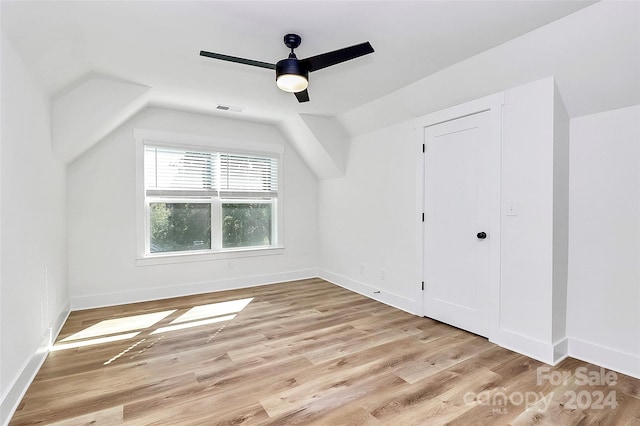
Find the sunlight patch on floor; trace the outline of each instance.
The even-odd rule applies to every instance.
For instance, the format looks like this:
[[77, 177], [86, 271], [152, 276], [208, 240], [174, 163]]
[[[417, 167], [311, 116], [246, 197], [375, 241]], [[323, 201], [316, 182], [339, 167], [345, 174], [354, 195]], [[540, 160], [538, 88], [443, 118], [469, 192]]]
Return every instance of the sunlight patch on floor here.
[[65, 342], [76, 340], [85, 339], [101, 336], [106, 336], [112, 334], [124, 333], [130, 331], [148, 328], [175, 312], [176, 309], [160, 312], [138, 315], [100, 321], [100, 322], [70, 336], [60, 341]]
[[[135, 315], [101, 321], [63, 339], [52, 346], [51, 351], [58, 351], [131, 339], [137, 336], [152, 335], [180, 330], [233, 320], [236, 316], [250, 304], [253, 298], [241, 299], [195, 306], [190, 308], [163, 327], [158, 327], [157, 324], [168, 317], [178, 312], [178, 309], [174, 309], [145, 314]], [[109, 364], [134, 348], [145, 339], [144, 338], [116, 356], [107, 361], [105, 365]]]
[[216, 317], [241, 312], [254, 298], [247, 298], [245, 299], [241, 299], [230, 301], [197, 306], [190, 309], [171, 322], [171, 324], [176, 324], [184, 322]]
[[174, 331], [189, 328], [210, 324], [232, 320], [236, 317], [236, 314], [207, 319], [204, 320], [178, 324], [159, 328], [151, 333], [152, 335], [155, 334]]
[[53, 351], [57, 351], [67, 349], [75, 348], [106, 343], [124, 340], [128, 339], [133, 338], [141, 332], [133, 332], [135, 333], [130, 333], [99, 338], [95, 339], [77, 341], [68, 343], [56, 344], [49, 350]]

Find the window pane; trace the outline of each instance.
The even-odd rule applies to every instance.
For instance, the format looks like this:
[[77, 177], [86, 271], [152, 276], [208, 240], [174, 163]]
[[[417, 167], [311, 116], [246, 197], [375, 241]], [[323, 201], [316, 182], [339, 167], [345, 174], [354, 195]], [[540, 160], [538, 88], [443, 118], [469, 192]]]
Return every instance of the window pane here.
[[223, 230], [223, 248], [271, 245], [271, 227], [272, 205], [268, 203], [222, 203]]
[[150, 253], [185, 251], [211, 249], [211, 203], [167, 203], [150, 203]]

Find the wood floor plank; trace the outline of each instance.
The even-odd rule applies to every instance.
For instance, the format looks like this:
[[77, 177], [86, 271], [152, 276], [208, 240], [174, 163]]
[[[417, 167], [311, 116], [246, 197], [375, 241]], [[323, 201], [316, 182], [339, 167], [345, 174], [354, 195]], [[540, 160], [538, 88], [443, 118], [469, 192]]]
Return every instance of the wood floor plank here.
[[[57, 340], [58, 350], [50, 353], [10, 421], [10, 425], [296, 425], [526, 425], [559, 424], [640, 425], [640, 380], [618, 373], [614, 387], [578, 384], [576, 370], [599, 371], [600, 367], [570, 358], [553, 367], [497, 346], [480, 337], [427, 318], [416, 317], [319, 279], [292, 282], [74, 312], [70, 315]], [[615, 409], [569, 408], [568, 392], [583, 392], [592, 396], [603, 390], [615, 392]], [[539, 369], [568, 376], [567, 382], [553, 384], [548, 380], [538, 383]], [[517, 396], [529, 392], [538, 396], [529, 404], [519, 403]], [[217, 307], [242, 306], [237, 312], [216, 311]], [[96, 338], [115, 337], [122, 339], [100, 343]], [[87, 345], [78, 347], [58, 346], [71, 343]]]
[[[476, 336], [469, 335], [468, 339], [448, 338], [444, 338], [434, 341], [432, 346], [439, 349], [426, 351], [423, 357], [404, 367], [396, 372], [399, 376], [409, 383], [415, 383], [476, 355], [488, 349], [492, 346], [487, 340]], [[446, 349], [445, 351], [443, 346], [438, 346], [443, 344]]]
[[56, 422], [51, 424], [53, 426], [67, 426], [88, 425], [97, 424], [105, 426], [114, 426], [123, 424], [124, 421], [123, 416], [123, 406], [115, 406], [103, 410], [92, 412], [88, 414]]
[[310, 426], [336, 425], [351, 426], [377, 426], [382, 424], [379, 420], [374, 417], [365, 408], [355, 405], [343, 405], [343, 406], [332, 411], [318, 420], [309, 422]]

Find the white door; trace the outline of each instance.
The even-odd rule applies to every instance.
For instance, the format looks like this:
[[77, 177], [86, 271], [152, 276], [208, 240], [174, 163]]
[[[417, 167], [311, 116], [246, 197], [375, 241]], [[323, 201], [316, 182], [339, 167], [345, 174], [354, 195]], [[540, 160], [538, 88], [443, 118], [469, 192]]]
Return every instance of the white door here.
[[486, 337], [488, 332], [489, 277], [490, 201], [490, 112], [486, 111], [424, 128], [425, 152], [425, 207], [424, 242], [424, 279], [425, 283], [424, 300], [425, 316], [444, 322]]

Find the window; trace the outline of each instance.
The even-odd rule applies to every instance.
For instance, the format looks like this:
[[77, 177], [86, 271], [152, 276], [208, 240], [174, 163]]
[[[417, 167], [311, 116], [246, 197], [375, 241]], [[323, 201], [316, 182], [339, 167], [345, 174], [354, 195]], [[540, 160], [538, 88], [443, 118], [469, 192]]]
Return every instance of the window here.
[[142, 159], [143, 165], [144, 257], [164, 256], [172, 254], [202, 254], [260, 249], [277, 247], [279, 155], [274, 153], [251, 154], [166, 145], [156, 142], [142, 141]]

